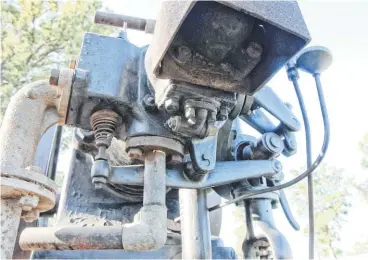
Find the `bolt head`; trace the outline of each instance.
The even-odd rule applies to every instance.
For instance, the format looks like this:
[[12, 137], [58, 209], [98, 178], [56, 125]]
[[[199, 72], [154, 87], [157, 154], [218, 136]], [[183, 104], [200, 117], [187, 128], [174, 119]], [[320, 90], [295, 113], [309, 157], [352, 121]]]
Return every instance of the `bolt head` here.
[[263, 51], [263, 49], [261, 45], [255, 42], [250, 42], [246, 50], [246, 52], [251, 58], [258, 59], [261, 55]]
[[143, 153], [143, 151], [141, 149], [137, 148], [130, 148], [128, 151], [128, 157], [132, 159], [140, 159], [142, 157]]
[[278, 172], [282, 170], [282, 164], [278, 161], [274, 161], [274, 165], [273, 163], [275, 171]]
[[152, 111], [156, 109], [156, 106], [154, 97], [148, 94], [148, 95], [145, 96], [143, 100], [143, 106], [144, 106], [146, 110]]
[[170, 99], [165, 100], [165, 108], [167, 112], [174, 112], [178, 110], [179, 108], [179, 103], [178, 99], [172, 98], [168, 98]]
[[191, 51], [187, 46], [181, 45], [183, 46], [179, 46], [177, 50], [177, 55], [176, 57], [179, 62], [185, 63], [189, 61], [191, 59], [192, 55]]
[[60, 73], [60, 70], [56, 69], [52, 69], [50, 73], [49, 84], [54, 86], [58, 86], [59, 77]]
[[273, 136], [270, 138], [270, 142], [273, 147], [278, 148], [281, 146], [281, 139], [275, 136]]

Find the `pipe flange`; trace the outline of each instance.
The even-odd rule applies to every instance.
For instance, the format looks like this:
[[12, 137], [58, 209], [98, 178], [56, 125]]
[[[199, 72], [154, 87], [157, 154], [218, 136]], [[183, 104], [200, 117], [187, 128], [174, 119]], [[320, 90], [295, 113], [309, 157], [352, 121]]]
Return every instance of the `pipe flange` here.
[[37, 168], [33, 166], [34, 167], [28, 167], [25, 169], [19, 169], [15, 171], [7, 171], [6, 169], [2, 169], [1, 176], [1, 199], [16, 199], [20, 200], [20, 204], [22, 204], [22, 197], [38, 197], [38, 202], [36, 206], [31, 208], [40, 212], [44, 212], [49, 210], [53, 208], [55, 204], [56, 199], [56, 195], [57, 185], [50, 179], [45, 176], [39, 172]]
[[126, 150], [129, 155], [129, 151], [132, 150], [139, 152], [140, 156], [138, 157], [144, 156], [144, 153], [154, 150], [160, 150], [166, 153], [166, 155], [177, 155], [184, 156], [184, 147], [182, 143], [173, 139], [168, 138], [159, 136], [136, 136], [128, 139], [126, 143]]

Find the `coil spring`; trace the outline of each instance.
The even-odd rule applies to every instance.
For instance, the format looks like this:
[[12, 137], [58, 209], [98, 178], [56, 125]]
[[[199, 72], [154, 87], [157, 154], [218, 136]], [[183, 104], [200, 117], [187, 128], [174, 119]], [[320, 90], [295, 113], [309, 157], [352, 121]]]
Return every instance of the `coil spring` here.
[[105, 109], [106, 110], [101, 110], [96, 112], [92, 114], [91, 119], [91, 125], [94, 132], [97, 147], [98, 146], [106, 146], [106, 147], [110, 146], [112, 138], [116, 130], [118, 122], [119, 122], [120, 116], [116, 113], [114, 111]]

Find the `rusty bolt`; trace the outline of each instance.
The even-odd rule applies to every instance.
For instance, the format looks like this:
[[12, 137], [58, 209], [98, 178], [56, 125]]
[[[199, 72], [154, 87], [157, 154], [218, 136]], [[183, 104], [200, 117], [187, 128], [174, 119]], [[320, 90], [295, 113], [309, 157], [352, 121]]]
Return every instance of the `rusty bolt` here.
[[142, 157], [143, 153], [143, 151], [141, 149], [137, 148], [130, 148], [128, 151], [128, 157], [132, 159], [140, 159]]
[[40, 214], [39, 210], [32, 210], [30, 211], [24, 211], [22, 212], [22, 216], [21, 216], [24, 220], [26, 222], [32, 222], [38, 219]]
[[170, 98], [166, 100], [165, 101], [165, 108], [167, 112], [174, 112], [178, 110], [179, 108], [179, 100], [176, 98]]
[[49, 84], [54, 86], [58, 86], [59, 77], [60, 73], [60, 70], [56, 69], [52, 69], [50, 74], [49, 83]]
[[18, 202], [22, 207], [22, 210], [25, 211], [30, 211], [38, 206], [39, 200], [40, 199], [36, 196], [22, 196]]

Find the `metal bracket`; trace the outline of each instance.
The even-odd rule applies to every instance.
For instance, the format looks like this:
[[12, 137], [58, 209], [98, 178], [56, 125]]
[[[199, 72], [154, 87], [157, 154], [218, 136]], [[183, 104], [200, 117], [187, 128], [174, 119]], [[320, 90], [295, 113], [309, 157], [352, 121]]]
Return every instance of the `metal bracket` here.
[[214, 169], [215, 167], [216, 161], [217, 139], [217, 132], [216, 135], [210, 136], [203, 139], [191, 139], [189, 148], [190, 154], [191, 159], [195, 170], [201, 172], [205, 173]]

